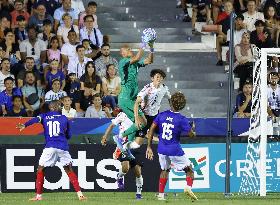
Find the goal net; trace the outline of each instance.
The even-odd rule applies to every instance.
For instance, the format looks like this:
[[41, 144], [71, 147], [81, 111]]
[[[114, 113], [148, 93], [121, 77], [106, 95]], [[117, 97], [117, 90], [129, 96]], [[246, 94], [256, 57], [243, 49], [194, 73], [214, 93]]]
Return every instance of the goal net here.
[[238, 194], [266, 196], [266, 193], [272, 191], [279, 191], [278, 183], [280, 187], [280, 181], [279, 170], [277, 170], [277, 165], [280, 165], [280, 160], [278, 161], [277, 155], [280, 159], [280, 147], [278, 142], [273, 142], [275, 138], [275, 134], [279, 133], [279, 123], [273, 124], [273, 120], [268, 117], [267, 110], [268, 103], [267, 90], [267, 80], [268, 69], [270, 66], [267, 62], [269, 56], [273, 57], [274, 56], [279, 57], [280, 49], [274, 48], [265, 48], [260, 50], [256, 48], [254, 50], [254, 59], [255, 59], [253, 71], [253, 84], [252, 103], [250, 123], [249, 133], [246, 156], [246, 170], [241, 178], [241, 182]]

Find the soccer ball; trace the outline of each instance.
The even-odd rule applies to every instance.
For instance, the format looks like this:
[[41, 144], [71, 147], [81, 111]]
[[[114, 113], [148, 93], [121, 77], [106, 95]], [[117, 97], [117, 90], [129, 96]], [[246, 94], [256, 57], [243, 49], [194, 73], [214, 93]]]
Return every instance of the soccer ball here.
[[157, 38], [157, 36], [155, 30], [151, 28], [147, 28], [143, 30], [143, 34], [141, 38], [142, 38], [142, 42], [145, 43], [151, 44], [155, 42]]

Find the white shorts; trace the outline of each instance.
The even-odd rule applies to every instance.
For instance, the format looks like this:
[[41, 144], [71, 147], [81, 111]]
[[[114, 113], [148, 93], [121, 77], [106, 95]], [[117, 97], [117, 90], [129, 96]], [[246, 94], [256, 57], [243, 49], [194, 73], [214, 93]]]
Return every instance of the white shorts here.
[[60, 162], [62, 166], [66, 166], [72, 163], [72, 159], [68, 151], [63, 150], [55, 148], [45, 148], [42, 153], [39, 161], [39, 165], [45, 167], [52, 167], [57, 163], [55, 162]]
[[158, 154], [159, 156], [159, 160], [160, 166], [162, 170], [167, 170], [171, 168], [171, 164], [172, 166], [172, 168], [177, 169], [175, 170], [181, 171], [188, 166], [192, 165], [191, 164], [190, 160], [188, 159], [186, 155], [180, 156], [167, 156], [169, 155]]

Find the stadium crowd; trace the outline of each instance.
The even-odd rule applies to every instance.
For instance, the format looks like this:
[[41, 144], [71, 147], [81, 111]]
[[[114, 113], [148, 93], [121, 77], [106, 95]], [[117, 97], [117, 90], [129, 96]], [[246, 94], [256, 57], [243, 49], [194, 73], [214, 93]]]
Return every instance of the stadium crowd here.
[[94, 118], [111, 117], [113, 112], [117, 107], [117, 97], [120, 91], [120, 78], [117, 73], [118, 69], [118, 61], [110, 55], [109, 38], [101, 33], [98, 27], [96, 12], [97, 8], [97, 2], [90, 1], [85, 8], [82, 0], [61, 0], [61, 3], [55, 0], [45, 0], [31, 1], [17, 0], [13, 1], [3, 0], [0, 4], [0, 59], [1, 63], [0, 80], [0, 116], [35, 116], [47, 109], [48, 103], [54, 100], [61, 100], [63, 104], [63, 114], [69, 117], [90, 117]]

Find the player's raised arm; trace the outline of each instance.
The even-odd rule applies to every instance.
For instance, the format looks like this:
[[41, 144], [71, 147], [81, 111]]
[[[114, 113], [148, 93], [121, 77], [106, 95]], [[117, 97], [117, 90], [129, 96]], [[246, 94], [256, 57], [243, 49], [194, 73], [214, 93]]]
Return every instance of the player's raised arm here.
[[107, 141], [107, 139], [109, 135], [112, 131], [115, 126], [112, 122], [106, 130], [105, 133], [102, 138], [101, 141], [101, 143], [104, 147], [106, 145]]
[[148, 54], [147, 58], [144, 59], [144, 63], [145, 65], [152, 64], [154, 59], [154, 52], [153, 43], [149, 43], [150, 49], [149, 56]]
[[146, 44], [144, 43], [140, 43], [140, 47], [136, 55], [131, 57], [130, 60], [130, 64], [136, 63], [137, 62], [142, 58], [144, 54], [144, 50], [146, 46]]
[[155, 131], [155, 130], [157, 126], [155, 123], [153, 123], [150, 128], [148, 134], [147, 150], [146, 151], [146, 158], [150, 160], [153, 160], [153, 152], [151, 147], [152, 141]]
[[20, 132], [21, 131], [25, 129], [25, 128], [34, 124], [37, 123], [41, 122], [41, 118], [42, 117], [39, 116], [35, 117], [31, 119], [25, 123], [24, 124], [20, 123], [16, 126], [17, 130], [18, 128]]

